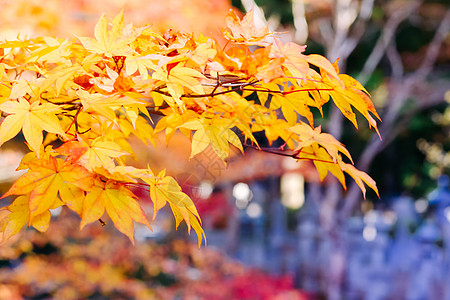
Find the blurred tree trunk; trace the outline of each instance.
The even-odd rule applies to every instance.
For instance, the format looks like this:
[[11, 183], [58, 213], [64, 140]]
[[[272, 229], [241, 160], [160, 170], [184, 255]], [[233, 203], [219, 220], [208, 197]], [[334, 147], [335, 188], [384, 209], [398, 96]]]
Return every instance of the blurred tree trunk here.
[[[392, 1], [388, 3], [379, 3], [374, 0], [333, 0], [329, 6], [330, 14], [315, 19], [312, 27], [307, 19], [306, 6], [319, 5], [330, 1], [307, 2], [302, 0], [292, 0], [292, 7], [294, 31], [293, 36], [296, 42], [304, 44], [307, 36], [324, 47], [325, 54], [330, 61], [338, 59], [341, 73], [345, 73], [348, 59], [368, 31], [374, 9], [377, 4], [382, 8], [386, 16], [380, 27], [380, 34], [371, 52], [368, 56], [357, 78], [363, 85], [367, 83], [378, 67], [382, 59], [387, 58], [391, 67], [390, 79], [386, 81], [388, 93], [383, 107], [377, 107], [382, 120], [380, 127], [381, 140], [375, 133], [365, 146], [360, 157], [355, 158], [357, 168], [364, 171], [368, 170], [373, 160], [385, 147], [389, 145], [408, 124], [409, 120], [419, 111], [438, 104], [444, 101], [444, 94], [446, 90], [450, 89], [449, 85], [438, 81], [430, 82], [426, 80], [432, 71], [442, 44], [449, 31], [450, 14], [448, 10], [437, 24], [434, 36], [428, 47], [422, 60], [414, 72], [406, 72], [402, 60], [398, 51], [395, 38], [400, 25], [408, 19], [417, 18], [418, 11], [424, 5], [424, 0], [402, 1]], [[341, 189], [336, 182], [324, 187], [317, 202], [321, 204], [321, 219], [325, 228], [333, 228], [337, 222], [344, 220], [352, 213], [362, 196], [355, 183], [350, 184], [344, 200], [341, 195]], [[337, 107], [333, 106], [326, 130], [339, 140], [341, 138], [344, 121], [343, 116]], [[241, 0], [246, 10], [255, 7], [256, 17], [260, 23], [266, 20], [262, 9], [257, 6], [254, 0]], [[403, 112], [405, 102], [414, 96], [416, 106]], [[271, 30], [276, 31], [272, 23]], [[306, 30], [315, 31], [307, 34]]]
[[[396, 44], [396, 35], [401, 24], [410, 18], [417, 17], [418, 11], [423, 4], [423, 0], [403, 1], [393, 1], [389, 3], [378, 3], [373, 0], [332, 0], [329, 14], [315, 19], [311, 24], [307, 18], [306, 5], [318, 5], [329, 1], [308, 2], [300, 0], [292, 0], [292, 7], [295, 32], [292, 36], [297, 43], [305, 44], [307, 36], [324, 47], [325, 54], [330, 61], [338, 59], [341, 73], [346, 72], [348, 58], [361, 42], [364, 35], [369, 34], [369, 27], [375, 5], [382, 5], [386, 18], [376, 22], [384, 22], [380, 25], [380, 33], [357, 78], [365, 86], [382, 61], [385, 57], [390, 63], [390, 78], [386, 80], [387, 94], [383, 106], [377, 108], [382, 120], [379, 130], [382, 140], [374, 133], [355, 160], [357, 169], [367, 172], [376, 156], [398, 136], [408, 125], [413, 116], [420, 111], [443, 102], [445, 92], [450, 89], [450, 84], [436, 80], [426, 81], [432, 72], [442, 44], [449, 32], [450, 18], [450, 9], [442, 14], [434, 29], [434, 36], [428, 46], [422, 61], [418, 63], [415, 71], [407, 73]], [[318, 203], [321, 226], [333, 245], [335, 255], [347, 253], [340, 239], [340, 229], [349, 216], [357, 209], [357, 205], [363, 197], [357, 185], [353, 181], [344, 197], [338, 182], [335, 180], [325, 186], [309, 186], [315, 193], [309, 193], [309, 200]], [[333, 106], [325, 130], [340, 141], [343, 131], [344, 117], [337, 107]], [[327, 299], [338, 299], [342, 294], [339, 288], [345, 279], [344, 269], [331, 272], [337, 276], [328, 279]], [[242, 0], [246, 9], [256, 6], [254, 0]], [[405, 102], [414, 98], [415, 105], [405, 110]], [[345, 268], [345, 263], [333, 267]], [[270, 29], [276, 32], [276, 27]]]
[[[416, 112], [438, 104], [443, 101], [445, 92], [450, 89], [450, 84], [438, 81], [433, 84], [426, 81], [426, 79], [431, 73], [444, 39], [449, 35], [450, 27], [450, 10], [448, 10], [440, 23], [420, 65], [418, 69], [409, 75], [402, 72], [403, 66], [398, 53], [393, 47], [386, 47], [387, 55], [393, 66], [398, 66], [393, 72], [393, 79], [391, 83], [389, 94], [390, 104], [384, 108], [384, 112], [382, 116], [383, 122], [379, 129], [382, 140], [373, 135], [365, 147], [358, 161], [357, 166], [361, 171], [367, 171], [377, 154], [393, 141], [398, 134], [404, 129]], [[352, 184], [345, 199], [343, 207], [340, 213], [341, 220], [347, 218], [353, 209], [359, 198], [356, 184]], [[405, 113], [401, 113], [401, 109], [405, 103], [406, 100], [416, 95], [416, 106]], [[361, 74], [362, 79], [368, 78], [366, 69], [370, 69], [366, 65]], [[426, 91], [421, 93], [421, 89]]]

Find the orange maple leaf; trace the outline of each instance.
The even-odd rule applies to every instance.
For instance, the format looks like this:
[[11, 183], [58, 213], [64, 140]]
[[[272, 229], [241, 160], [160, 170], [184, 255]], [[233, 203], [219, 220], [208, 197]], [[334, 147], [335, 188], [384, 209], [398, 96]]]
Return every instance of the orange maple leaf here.
[[253, 8], [243, 17], [242, 22], [235, 12], [231, 8], [226, 18], [226, 24], [230, 31], [223, 31], [224, 37], [229, 40], [233, 42], [238, 44], [255, 45], [266, 45], [268, 44], [262, 41], [270, 34], [267, 26], [257, 29], [255, 27], [254, 16], [254, 12]]
[[48, 156], [48, 158], [38, 159], [28, 163], [29, 170], [16, 181], [11, 187], [0, 199], [4, 198], [11, 195], [24, 195], [30, 193], [29, 199], [30, 225], [34, 218], [48, 210], [66, 204], [75, 211], [79, 211], [79, 202], [84, 196], [84, 191], [89, 190], [92, 184], [92, 176], [83, 166], [68, 163], [61, 159]]
[[112, 180], [105, 182], [99, 180], [95, 180], [95, 183], [83, 201], [80, 228], [84, 228], [87, 224], [95, 221], [101, 218], [104, 213], [105, 209], [117, 229], [129, 237], [134, 245], [134, 229], [133, 220], [147, 226], [151, 229], [150, 225], [141, 207], [137, 201], [135, 195], [125, 186]]

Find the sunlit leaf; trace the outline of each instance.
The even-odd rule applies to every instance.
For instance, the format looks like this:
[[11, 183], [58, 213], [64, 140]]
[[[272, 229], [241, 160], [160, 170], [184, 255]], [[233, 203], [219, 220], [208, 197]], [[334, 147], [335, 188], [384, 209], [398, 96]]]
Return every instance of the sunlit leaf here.
[[97, 181], [96, 182], [89, 193], [88, 193], [83, 202], [80, 227], [83, 228], [88, 224], [98, 220], [103, 216], [105, 209], [117, 229], [129, 237], [130, 240], [134, 243], [134, 226], [133, 221], [139, 222], [151, 228], [145, 215], [134, 194], [125, 186], [117, 183], [113, 181], [109, 181], [105, 183]]
[[201, 220], [196, 208], [189, 196], [182, 192], [180, 187], [173, 177], [163, 175], [165, 174], [162, 172], [155, 178], [145, 178], [144, 181], [150, 185], [150, 196], [154, 205], [154, 219], [158, 211], [168, 203], [175, 217], [177, 228], [181, 221], [185, 221], [190, 233], [191, 226], [195, 230], [198, 236], [199, 247], [201, 245], [204, 232], [201, 226]]
[[34, 151], [38, 153], [43, 141], [42, 131], [45, 130], [45, 131], [61, 135], [62, 137], [67, 138], [55, 113], [59, 112], [61, 108], [56, 105], [48, 103], [40, 104], [36, 102], [31, 103], [21, 98], [17, 101], [10, 101], [0, 104], [0, 110], [8, 114], [10, 114], [2, 121], [0, 128], [0, 145], [14, 137], [22, 130], [23, 133], [26, 140]]
[[62, 205], [65, 203], [71, 204], [69, 207], [73, 206], [75, 211], [77, 206], [73, 204], [74, 200], [80, 200], [84, 191], [89, 190], [92, 183], [92, 176], [86, 169], [79, 165], [66, 163], [61, 159], [50, 157], [38, 159], [28, 163], [29, 170], [16, 181], [12, 186], [2, 197], [3, 198], [12, 195], [24, 195], [30, 193], [29, 200], [30, 223], [37, 216], [49, 210]]

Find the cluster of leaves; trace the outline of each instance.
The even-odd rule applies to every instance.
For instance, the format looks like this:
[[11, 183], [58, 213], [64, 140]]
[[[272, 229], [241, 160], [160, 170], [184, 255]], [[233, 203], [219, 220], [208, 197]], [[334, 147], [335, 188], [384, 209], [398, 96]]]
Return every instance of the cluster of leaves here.
[[[271, 299], [286, 296], [282, 299], [304, 299], [301, 292], [293, 288], [293, 282], [291, 276], [275, 277], [246, 267], [225, 257], [212, 249], [197, 250], [193, 243], [181, 240], [175, 240], [165, 243], [146, 242], [132, 246], [124, 235], [119, 236], [112, 226], [100, 227], [90, 227], [89, 230], [77, 231], [72, 230], [78, 221], [68, 210], [62, 212], [65, 218], [59, 217], [52, 222], [51, 227], [54, 235], [42, 234], [32, 229], [22, 232], [23, 236], [19, 238], [14, 237], [6, 242], [0, 250], [0, 299], [40, 299], [44, 298], [65, 299], [89, 299], [93, 298], [124, 299], [189, 299], [193, 297], [204, 299]], [[262, 285], [254, 285], [255, 280]]]
[[[128, 139], [132, 134], [146, 143], [153, 143], [154, 133], [164, 132], [168, 141], [178, 130], [191, 140], [191, 158], [203, 152], [209, 145], [225, 164], [232, 146], [244, 152], [244, 146], [260, 147], [254, 135], [263, 131], [269, 143], [281, 139], [285, 143], [279, 150], [295, 159], [313, 161], [322, 179], [330, 172], [345, 186], [345, 172], [354, 178], [365, 194], [364, 182], [377, 192], [376, 184], [370, 177], [353, 166], [350, 154], [341, 143], [314, 125], [312, 107], [322, 112], [322, 106], [331, 99], [348, 119], [357, 127], [355, 109], [359, 111], [375, 129], [378, 116], [366, 90], [350, 76], [339, 73], [337, 62], [333, 64], [320, 55], [303, 55], [305, 47], [291, 42], [284, 44], [265, 28], [255, 29], [251, 11], [241, 20], [231, 10], [226, 19], [227, 28], [222, 32], [227, 44], [222, 47], [213, 39], [170, 30], [163, 34], [155, 33], [149, 26], [137, 28], [124, 24], [123, 11], [111, 20], [102, 16], [95, 27], [94, 38], [80, 37], [73, 41], [42, 37], [21, 41], [6, 41], [0, 44], [0, 110], [4, 118], [0, 126], [0, 145], [22, 133], [31, 151], [22, 159], [19, 169], [27, 170], [1, 198], [17, 195], [13, 203], [0, 211], [0, 231], [3, 239], [9, 238], [27, 224], [41, 231], [48, 229], [51, 209], [66, 205], [81, 217], [81, 228], [102, 218], [105, 210], [118, 230], [125, 234], [134, 242], [134, 221], [151, 227], [132, 189], [137, 187], [148, 191], [154, 204], [154, 214], [168, 203], [175, 217], [177, 227], [183, 221], [196, 231], [200, 245], [204, 236], [200, 217], [190, 197], [184, 193], [174, 178], [166, 175], [164, 170], [156, 173], [149, 167], [142, 169], [129, 165], [134, 153]], [[249, 96], [259, 99], [250, 102]], [[342, 153], [350, 162], [343, 161]]]

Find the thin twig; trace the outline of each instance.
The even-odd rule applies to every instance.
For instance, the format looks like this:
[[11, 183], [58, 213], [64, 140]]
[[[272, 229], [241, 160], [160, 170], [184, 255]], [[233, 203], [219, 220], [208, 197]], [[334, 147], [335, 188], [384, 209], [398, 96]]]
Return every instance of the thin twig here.
[[363, 67], [361, 72], [357, 79], [364, 85], [374, 71], [381, 59], [385, 53], [387, 48], [394, 37], [396, 31], [401, 22], [410, 16], [412, 12], [416, 10], [422, 2], [421, 0], [418, 1], [410, 2], [407, 7], [398, 10], [391, 15], [386, 24], [381, 35]]
[[288, 157], [299, 160], [305, 160], [321, 162], [328, 163], [336, 164], [336, 162], [332, 161], [318, 159], [305, 157], [299, 157], [298, 155], [302, 154], [309, 155], [313, 156], [315, 154], [302, 151], [295, 151], [292, 153], [285, 153], [288, 151], [294, 151], [292, 150], [283, 150], [279, 148], [274, 148], [260, 147], [249, 144], [244, 143], [243, 145], [245, 146], [253, 149], [271, 154]]

